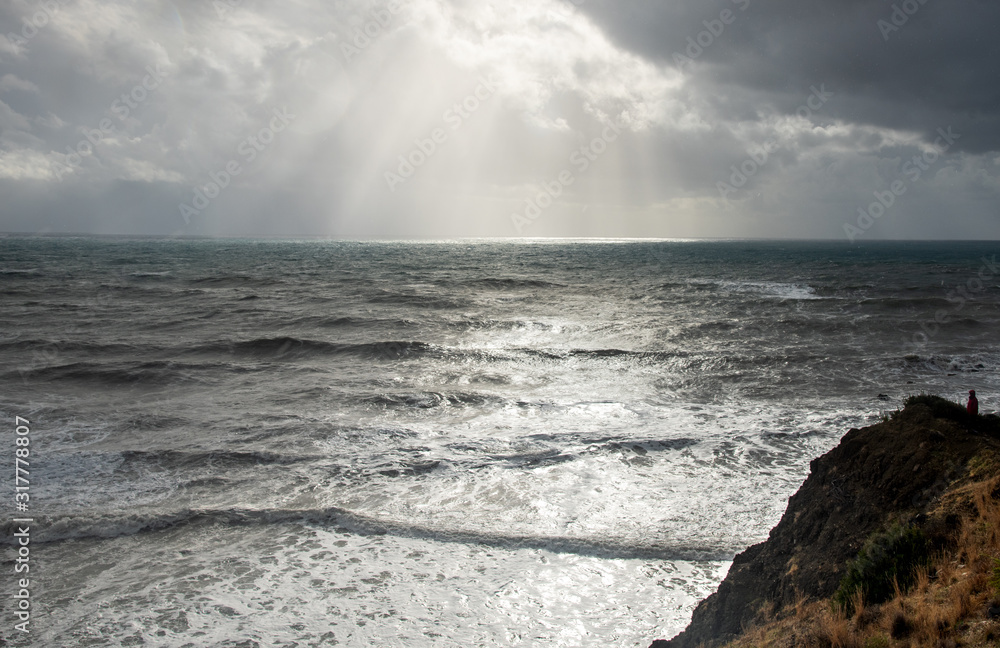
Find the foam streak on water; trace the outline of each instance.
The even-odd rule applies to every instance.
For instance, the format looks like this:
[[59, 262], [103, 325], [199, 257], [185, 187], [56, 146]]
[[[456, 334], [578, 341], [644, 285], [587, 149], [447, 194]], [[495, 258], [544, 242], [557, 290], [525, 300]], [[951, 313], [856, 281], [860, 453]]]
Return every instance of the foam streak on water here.
[[[997, 253], [987, 244], [643, 243], [609, 242], [527, 244], [499, 242], [411, 244], [204, 241], [192, 242], [9, 238], [0, 240], [0, 415], [32, 419], [33, 594], [38, 621], [30, 645], [277, 646], [637, 646], [681, 630], [697, 601], [716, 587], [735, 552], [764, 539], [808, 471], [808, 462], [834, 445], [844, 432], [898, 406], [905, 394], [929, 391], [956, 398], [976, 387], [984, 410], [996, 409], [999, 301], [993, 284], [959, 307], [948, 291], [976, 276], [981, 257]], [[943, 308], [951, 316], [935, 329], [925, 325]], [[3, 483], [0, 495], [13, 501], [12, 484]]]

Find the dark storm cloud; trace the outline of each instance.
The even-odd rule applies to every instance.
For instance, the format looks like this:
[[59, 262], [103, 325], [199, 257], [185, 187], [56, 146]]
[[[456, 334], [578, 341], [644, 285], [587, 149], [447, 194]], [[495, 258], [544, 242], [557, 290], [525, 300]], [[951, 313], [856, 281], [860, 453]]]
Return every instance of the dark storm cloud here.
[[[964, 135], [957, 149], [973, 152], [1000, 150], [1000, 3], [983, 0], [896, 0], [892, 2], [871, 0], [725, 0], [716, 2], [633, 0], [590, 0], [581, 7], [600, 23], [618, 44], [664, 64], [676, 65], [675, 55], [697, 54], [691, 69], [700, 87], [723, 95], [739, 87], [743, 101], [728, 103], [720, 99], [714, 105], [731, 118], [744, 119], [761, 102], [769, 102], [781, 110], [794, 111], [796, 95], [809, 85], [823, 83], [838, 93], [839, 100], [830, 107], [830, 116], [852, 122], [925, 133], [931, 141], [936, 128], [949, 125]], [[720, 26], [720, 13], [731, 10], [733, 21], [710, 39], [703, 34], [699, 45], [699, 34]]]
[[[388, 238], [516, 235], [512, 218], [547, 190], [549, 205], [525, 233], [534, 236], [757, 236], [840, 237], [875, 194], [903, 178], [908, 190], [865, 237], [1000, 236], [996, 210], [1000, 197], [999, 85], [991, 75], [1000, 47], [991, 37], [1000, 9], [996, 2], [925, 0], [835, 2], [754, 0], [669, 1], [525, 0], [491, 3], [474, 0], [303, 0], [292, 5], [243, 0], [6, 0], [0, 11], [0, 230]], [[586, 162], [579, 155], [614, 122], [622, 133]], [[933, 157], [916, 181], [909, 177], [916, 156]], [[276, 109], [295, 117], [270, 133]], [[945, 151], [937, 129], [961, 135]], [[470, 108], [456, 121], [454, 107], [468, 101]], [[551, 184], [568, 170], [572, 184]]]

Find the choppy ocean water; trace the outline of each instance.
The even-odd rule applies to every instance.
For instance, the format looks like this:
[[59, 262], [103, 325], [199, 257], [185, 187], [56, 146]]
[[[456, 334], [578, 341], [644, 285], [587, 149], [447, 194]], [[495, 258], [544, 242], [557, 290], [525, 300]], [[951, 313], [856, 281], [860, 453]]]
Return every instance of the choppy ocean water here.
[[[31, 420], [31, 503], [32, 529], [32, 634], [11, 635], [12, 616], [0, 628], [18, 646], [642, 646], [683, 629], [696, 602], [717, 587], [735, 553], [765, 538], [816, 457], [834, 445], [849, 428], [871, 422], [910, 393], [931, 392], [957, 399], [976, 388], [983, 410], [996, 410], [1000, 351], [1000, 276], [994, 243], [628, 242], [624, 241], [381, 243], [125, 240], [11, 237], [0, 240], [0, 412], [8, 427], [5, 456], [13, 457], [14, 416]], [[13, 542], [14, 481], [3, 480], [4, 542]], [[13, 546], [5, 546], [3, 572], [13, 573]]]

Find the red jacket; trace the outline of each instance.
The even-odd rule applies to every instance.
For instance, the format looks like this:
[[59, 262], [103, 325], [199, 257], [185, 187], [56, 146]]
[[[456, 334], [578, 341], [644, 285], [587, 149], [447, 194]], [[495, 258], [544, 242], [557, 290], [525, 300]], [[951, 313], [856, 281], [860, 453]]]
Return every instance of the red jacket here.
[[967, 407], [968, 413], [974, 415], [978, 415], [978, 401], [975, 395], [970, 395], [969, 400]]

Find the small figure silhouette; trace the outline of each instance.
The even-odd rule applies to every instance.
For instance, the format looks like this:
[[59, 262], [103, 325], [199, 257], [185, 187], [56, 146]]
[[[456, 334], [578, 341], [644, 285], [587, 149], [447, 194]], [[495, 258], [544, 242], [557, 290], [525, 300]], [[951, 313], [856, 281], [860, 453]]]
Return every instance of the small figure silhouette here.
[[975, 390], [969, 390], [969, 399], [967, 407], [967, 413], [974, 415], [978, 415], [978, 401], [976, 397]]

